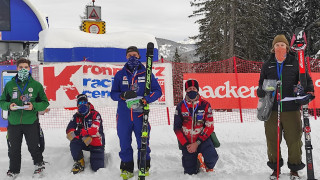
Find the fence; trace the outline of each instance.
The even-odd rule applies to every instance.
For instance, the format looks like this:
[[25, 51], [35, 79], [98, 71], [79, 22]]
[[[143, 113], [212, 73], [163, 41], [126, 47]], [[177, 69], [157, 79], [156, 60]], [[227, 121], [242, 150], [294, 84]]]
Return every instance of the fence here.
[[[183, 74], [188, 73], [234, 73], [237, 79], [237, 73], [260, 73], [262, 65], [262, 62], [249, 61], [234, 57], [232, 58], [221, 61], [206, 63], [176, 63], [172, 62], [173, 80], [173, 91], [174, 103], [175, 105], [183, 99]], [[234, 123], [247, 122], [252, 122], [257, 121], [256, 114], [256, 109], [241, 109], [241, 102], [239, 106], [232, 109], [214, 109], [214, 119], [216, 123], [230, 122]], [[76, 110], [68, 110], [60, 108], [54, 108], [44, 115], [39, 116], [42, 127], [46, 129], [51, 128], [65, 128], [72, 117]], [[151, 126], [165, 125], [172, 124], [173, 122], [175, 107], [158, 108], [151, 107], [149, 119]], [[100, 113], [103, 120], [103, 124], [105, 128], [116, 128], [116, 107], [105, 107], [101, 108], [96, 108]], [[308, 69], [312, 77], [312, 72], [320, 72], [320, 59], [311, 59], [307, 58]], [[39, 79], [38, 66], [33, 66], [32, 69], [34, 79]], [[309, 113], [315, 116], [320, 114], [320, 109], [309, 109]], [[214, 79], [208, 79], [208, 81], [214, 81]]]

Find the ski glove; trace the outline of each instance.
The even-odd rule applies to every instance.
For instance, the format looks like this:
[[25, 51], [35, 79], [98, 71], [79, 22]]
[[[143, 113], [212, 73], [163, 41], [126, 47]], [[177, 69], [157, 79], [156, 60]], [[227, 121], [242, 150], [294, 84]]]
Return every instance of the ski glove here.
[[257, 95], [260, 99], [261, 98], [265, 97], [266, 92], [260, 87], [257, 89]]
[[82, 137], [82, 141], [84, 142], [86, 146], [89, 146], [92, 141], [92, 137], [90, 136], [84, 136], [86, 137]]
[[131, 90], [123, 92], [120, 94], [120, 98], [124, 100], [131, 99], [132, 98], [136, 98], [137, 96], [136, 92]]
[[72, 131], [67, 134], [67, 139], [71, 141], [75, 138], [73, 137], [76, 137], [76, 135], [74, 131]]
[[305, 105], [312, 101], [312, 100], [316, 97], [310, 93], [307, 93], [306, 97], [305, 97], [302, 99], [297, 99], [296, 102], [301, 105]]
[[80, 136], [84, 137], [85, 136], [89, 135], [87, 130], [83, 129], [81, 129], [80, 134]]

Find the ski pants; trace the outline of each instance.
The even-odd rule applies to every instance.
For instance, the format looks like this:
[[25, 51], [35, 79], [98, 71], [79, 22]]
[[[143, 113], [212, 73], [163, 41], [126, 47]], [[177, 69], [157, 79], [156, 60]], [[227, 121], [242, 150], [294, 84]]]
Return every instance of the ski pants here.
[[70, 150], [74, 161], [77, 161], [83, 158], [83, 154], [82, 150], [90, 151], [90, 161], [91, 169], [94, 171], [96, 171], [101, 168], [104, 168], [104, 147], [102, 146], [86, 146], [85, 143], [81, 140], [74, 138], [70, 143]]
[[[138, 151], [138, 161], [140, 158], [141, 143], [142, 121], [142, 116], [135, 118], [131, 121], [130, 114], [131, 113], [124, 112], [123, 114], [119, 116], [117, 123], [117, 133], [119, 138], [121, 151], [120, 149], [119, 155], [121, 159], [122, 162], [133, 162], [133, 150], [131, 145], [132, 141], [132, 131], [135, 134]], [[148, 123], [148, 129], [149, 135], [147, 141], [147, 147], [146, 160], [150, 160], [150, 153], [151, 151], [149, 146], [150, 130], [150, 126]]]
[[[302, 127], [301, 116], [300, 111], [290, 111], [286, 112], [280, 112], [280, 144], [282, 139], [282, 133], [285, 139], [288, 149], [288, 167], [292, 170], [296, 171], [302, 169], [304, 165], [301, 160], [302, 158], [302, 152], [301, 148], [303, 144], [301, 140], [302, 134]], [[271, 169], [276, 169], [277, 161], [277, 142], [278, 124], [277, 126], [278, 118], [278, 111], [272, 111], [270, 118], [265, 123], [265, 132], [267, 144], [267, 151], [269, 160], [268, 165]], [[280, 151], [279, 157], [282, 161], [281, 152], [281, 148]], [[281, 167], [283, 164], [281, 162]]]
[[7, 128], [7, 137], [8, 151], [8, 155], [10, 160], [9, 165], [9, 170], [14, 173], [20, 173], [21, 165], [21, 148], [23, 136], [24, 135], [28, 148], [33, 160], [33, 164], [41, 163], [43, 160], [42, 152], [40, 148], [40, 125], [38, 121], [36, 121], [32, 124], [10, 125], [10, 122]]
[[184, 169], [184, 173], [192, 175], [193, 174], [197, 174], [199, 170], [198, 163], [198, 153], [202, 153], [203, 157], [204, 157], [204, 161], [207, 167], [207, 168], [211, 169], [214, 168], [215, 165], [218, 160], [219, 157], [213, 144], [211, 139], [209, 137], [207, 140], [201, 143], [198, 147], [197, 151], [194, 153], [189, 153], [187, 150], [187, 148], [183, 148], [182, 151], [182, 164]]

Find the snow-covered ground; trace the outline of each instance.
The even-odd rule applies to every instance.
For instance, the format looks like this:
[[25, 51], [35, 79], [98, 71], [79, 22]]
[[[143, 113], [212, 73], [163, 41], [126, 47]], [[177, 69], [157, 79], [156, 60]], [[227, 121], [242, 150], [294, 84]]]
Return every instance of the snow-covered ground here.
[[[177, 142], [172, 126], [153, 126], [151, 133], [151, 158], [152, 156], [150, 175], [147, 179], [158, 180], [195, 180], [199, 179], [204, 180], [208, 179], [223, 180], [267, 180], [271, 171], [266, 165], [267, 159], [266, 145], [264, 133], [264, 126], [263, 122], [253, 122], [249, 123], [215, 123], [215, 130], [222, 146], [216, 149], [220, 157], [213, 173], [202, 173], [191, 176], [183, 174], [183, 169], [181, 163], [181, 151], [178, 149]], [[120, 180], [119, 172], [120, 160], [118, 154], [120, 149], [117, 135], [115, 129], [105, 129], [106, 139], [106, 154], [108, 161], [105, 169], [101, 169], [95, 173], [91, 171], [89, 163], [87, 163], [84, 173], [76, 175], [70, 173], [73, 163], [69, 149], [69, 142], [65, 137], [65, 129], [51, 129], [49, 130], [44, 130], [46, 142], [46, 148], [44, 154], [45, 161], [49, 162], [46, 167], [46, 175], [44, 180], [60, 180], [83, 179], [105, 179]], [[313, 152], [315, 172], [315, 177], [320, 179], [320, 146], [319, 142], [320, 138], [320, 120], [311, 119]], [[25, 180], [32, 179], [33, 166], [31, 157], [26, 146], [25, 141], [23, 141], [22, 150], [22, 166], [21, 173], [17, 180]], [[0, 180], [5, 179], [8, 163], [6, 137], [6, 132], [0, 132]], [[283, 180], [288, 179], [289, 170], [285, 164], [279, 179]], [[287, 159], [287, 150], [284, 140], [281, 146], [285, 163]], [[302, 179], [307, 179], [305, 168], [300, 173]], [[89, 154], [85, 152], [85, 161], [89, 162]], [[305, 162], [305, 151], [303, 145], [303, 162]], [[137, 169], [135, 166], [135, 177], [132, 179], [137, 179]], [[135, 140], [132, 146], [136, 149]]]

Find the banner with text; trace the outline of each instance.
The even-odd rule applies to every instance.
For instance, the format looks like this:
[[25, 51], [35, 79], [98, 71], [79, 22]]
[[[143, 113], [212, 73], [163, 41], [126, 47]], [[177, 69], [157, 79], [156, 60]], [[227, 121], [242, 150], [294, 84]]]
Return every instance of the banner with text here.
[[[200, 92], [201, 96], [208, 101], [211, 105], [213, 109], [236, 109], [240, 108], [247, 109], [253, 109], [257, 108], [258, 98], [256, 92], [260, 75], [259, 73], [238, 73], [237, 75], [234, 73], [188, 73], [184, 75], [184, 82], [189, 79], [195, 79], [199, 82]], [[320, 108], [320, 101], [317, 99], [320, 98], [320, 73], [312, 73], [311, 77], [312, 77], [314, 85], [316, 99], [309, 104], [309, 108]]]
[[[108, 106], [112, 107], [116, 106], [116, 102], [111, 99], [110, 94], [112, 83], [114, 79], [114, 75], [123, 68], [123, 65], [118, 65], [103, 63], [76, 62], [74, 63], [65, 63], [41, 65], [39, 67], [39, 80], [44, 86], [46, 94], [50, 103], [50, 108], [57, 108], [76, 107], [76, 96], [82, 93], [86, 94], [95, 107], [103, 107]], [[151, 105], [158, 106], [173, 106], [173, 98], [172, 75], [172, 67], [170, 63], [155, 63], [153, 66], [153, 73], [161, 86], [163, 95], [155, 102]]]

